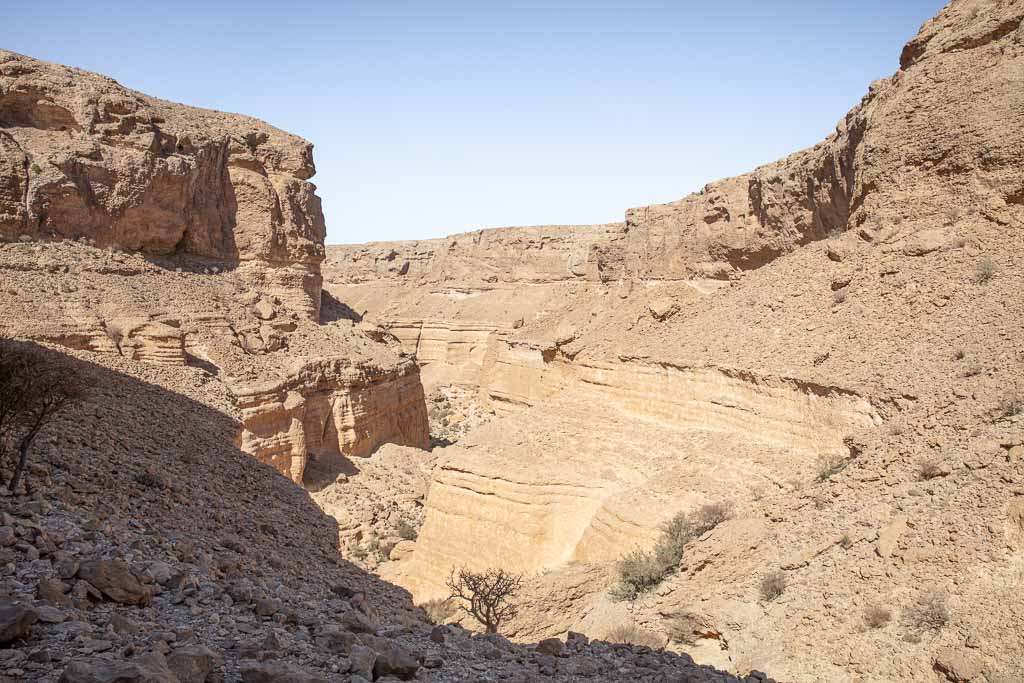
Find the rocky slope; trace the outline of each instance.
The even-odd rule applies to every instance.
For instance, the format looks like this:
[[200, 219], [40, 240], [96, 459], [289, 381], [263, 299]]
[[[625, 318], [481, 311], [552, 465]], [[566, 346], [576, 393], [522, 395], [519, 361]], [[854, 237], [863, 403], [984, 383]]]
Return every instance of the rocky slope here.
[[4, 147], [0, 186], [0, 288], [4, 293], [0, 332], [160, 365], [205, 368], [211, 381], [225, 384], [234, 396], [241, 448], [301, 483], [309, 458], [320, 458], [322, 469], [341, 469], [347, 456], [364, 456], [384, 441], [427, 446], [426, 408], [416, 365], [379, 340], [376, 330], [356, 325], [335, 300], [321, 306], [324, 220], [311, 178], [314, 173], [311, 144], [254, 119], [166, 102], [126, 89], [107, 77], [0, 51], [0, 141]]
[[[351, 274], [326, 286], [367, 318], [392, 329], [407, 351], [421, 355], [428, 384], [478, 387], [478, 400], [500, 416], [437, 454], [416, 548], [380, 570], [421, 597], [437, 595], [449, 566], [510, 566], [531, 573], [532, 609], [513, 625], [517, 636], [529, 639], [576, 629], [596, 635], [630, 622], [705, 661], [742, 673], [759, 667], [791, 680], [1008, 680], [1023, 653], [1017, 626], [1024, 604], [1007, 586], [1019, 562], [1019, 498], [1024, 354], [1021, 261], [1024, 254], [1024, 2], [959, 0], [942, 9], [904, 49], [899, 72], [875, 84], [826, 142], [745, 175], [721, 181], [677, 202], [627, 211], [625, 226], [590, 244], [582, 276], [566, 281], [524, 285], [509, 270], [472, 286], [373, 270], [374, 292]], [[661, 520], [715, 502], [732, 503], [734, 518], [688, 545], [678, 571], [655, 591], [632, 603], [608, 599], [612, 561], [636, 547], [650, 547]], [[949, 615], [941, 628], [923, 633], [914, 626], [914, 604], [931, 591], [941, 596]], [[779, 571], [786, 589], [775, 599], [762, 598], [759, 583]], [[347, 252], [328, 252], [328, 272], [359, 266], [331, 264]], [[864, 616], [880, 605], [890, 613], [881, 624]], [[377, 245], [380, 253], [405, 253], [405, 245]]]

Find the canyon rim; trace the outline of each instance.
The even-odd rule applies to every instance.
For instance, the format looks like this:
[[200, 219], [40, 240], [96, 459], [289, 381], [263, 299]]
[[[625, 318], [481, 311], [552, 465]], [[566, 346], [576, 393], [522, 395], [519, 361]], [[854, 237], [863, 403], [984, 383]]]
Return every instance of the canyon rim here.
[[[1024, 667], [1024, 0], [952, 0], [903, 47], [897, 72], [874, 82], [826, 140], [670, 203], [628, 208], [618, 223], [492, 228], [415, 241], [327, 245], [311, 143], [256, 119], [172, 103], [130, 90], [108, 77], [0, 49], [0, 370], [25, 357], [79, 381], [81, 392], [38, 433], [27, 469], [27, 486], [0, 496], [0, 680], [83, 682], [504, 681], [1013, 681]], [[499, 569], [520, 577], [515, 613], [489, 634], [450, 599], [454, 575]], [[6, 483], [24, 427], [10, 377], [0, 372], [0, 458]]]

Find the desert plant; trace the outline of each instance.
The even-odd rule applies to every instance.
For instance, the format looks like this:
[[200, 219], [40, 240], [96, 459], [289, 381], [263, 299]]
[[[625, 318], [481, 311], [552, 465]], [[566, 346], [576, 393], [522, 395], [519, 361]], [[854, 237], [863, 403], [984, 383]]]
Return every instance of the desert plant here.
[[42, 172], [42, 168], [36, 163], [32, 163], [30, 168], [31, 168], [32, 173], [38, 174]]
[[936, 591], [928, 591], [919, 595], [913, 604], [904, 609], [903, 620], [912, 631], [918, 633], [939, 631], [945, 626], [949, 619], [949, 615], [945, 595]]
[[891, 620], [892, 614], [890, 610], [882, 606], [873, 604], [866, 607], [864, 613], [864, 621], [866, 626], [871, 629], [881, 628]]
[[418, 533], [417, 529], [405, 519], [401, 519], [398, 523], [397, 528], [397, 535], [404, 540], [416, 540]]
[[41, 348], [0, 339], [0, 467], [5, 462], [7, 444], [15, 445], [18, 457], [8, 488], [13, 492], [17, 490], [26, 469], [32, 446], [39, 433], [49, 425], [57, 415], [83, 394], [83, 384], [74, 368], [55, 359], [56, 355]]
[[701, 536], [731, 518], [732, 514], [732, 504], [725, 502], [704, 504], [692, 516], [691, 526], [693, 539]]
[[840, 472], [848, 465], [849, 459], [837, 453], [823, 453], [818, 456], [817, 463], [817, 481], [822, 482], [827, 481]]
[[632, 624], [621, 624], [610, 629], [605, 635], [604, 640], [611, 643], [628, 644], [646, 647], [653, 649], [660, 649], [664, 642], [655, 634], [645, 630], [636, 625]]
[[761, 581], [759, 589], [762, 600], [766, 602], [772, 602], [783, 594], [787, 586], [787, 579], [783, 572], [779, 571], [774, 571], [765, 576]]
[[954, 356], [954, 360], [962, 360], [966, 357], [966, 353], [964, 349], [959, 349], [955, 352]]
[[996, 274], [996, 266], [994, 262], [991, 258], [985, 258], [976, 265], [975, 270], [975, 281], [980, 284], [988, 283]]
[[1004, 417], [1012, 417], [1018, 415], [1024, 414], [1024, 395], [1012, 393], [1008, 395], [1001, 400], [999, 404], [999, 414]]
[[657, 554], [641, 550], [635, 550], [619, 560], [617, 566], [619, 582], [610, 592], [610, 596], [616, 600], [634, 600], [659, 584], [666, 574], [667, 566], [663, 558], [659, 559]]
[[937, 477], [942, 474], [942, 469], [937, 461], [930, 459], [925, 459], [920, 462], [918, 468], [918, 478], [923, 481], [926, 481]]
[[450, 592], [449, 600], [484, 626], [487, 633], [497, 633], [501, 623], [516, 616], [518, 608], [514, 601], [522, 585], [522, 576], [499, 569], [492, 568], [482, 572], [474, 572], [464, 568], [452, 569], [447, 585]]
[[844, 533], [839, 542], [840, 546], [844, 549], [849, 549], [853, 544], [852, 538], [849, 533]]
[[692, 540], [701, 536], [730, 518], [732, 508], [730, 504], [719, 502], [704, 505], [690, 515], [679, 513], [660, 526], [661, 533], [653, 551], [636, 550], [623, 557], [618, 563], [619, 583], [609, 594], [616, 600], [633, 600], [657, 585], [667, 576], [676, 570], [682, 558], [685, 545]]
[[458, 607], [454, 605], [450, 599], [434, 599], [420, 605], [430, 622], [438, 625], [442, 625], [448, 623], [453, 620], [458, 611]]
[[841, 304], [845, 302], [847, 297], [847, 288], [844, 287], [835, 291], [833, 294], [833, 300], [836, 305]]

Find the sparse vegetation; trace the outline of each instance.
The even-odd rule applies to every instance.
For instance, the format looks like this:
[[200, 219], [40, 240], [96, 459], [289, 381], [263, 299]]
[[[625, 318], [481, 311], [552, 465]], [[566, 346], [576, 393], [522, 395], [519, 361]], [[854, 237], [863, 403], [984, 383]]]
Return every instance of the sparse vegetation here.
[[1013, 417], [1019, 415], [1024, 414], [1024, 394], [1011, 393], [1002, 399], [999, 404], [999, 414], [1003, 417]]
[[440, 626], [451, 622], [458, 612], [458, 608], [453, 604], [451, 599], [434, 599], [420, 605], [430, 622]]
[[610, 629], [603, 640], [612, 643], [630, 644], [647, 647], [653, 649], [660, 649], [663, 645], [662, 639], [655, 634], [645, 630], [634, 624], [623, 624]]
[[966, 353], [964, 349], [961, 348], [956, 351], [954, 355], [954, 360], [962, 360], [966, 357]]
[[32, 163], [30, 168], [32, 172], [33, 173], [38, 174], [42, 173], [42, 168], [36, 163]]
[[7, 340], [0, 340], [0, 484], [2, 482], [8, 447], [12, 446], [18, 455], [8, 487], [11, 492], [16, 492], [24, 476], [35, 439], [62, 410], [80, 398], [85, 389], [74, 368], [55, 359], [55, 355], [40, 348]]
[[763, 578], [760, 584], [760, 593], [761, 599], [765, 602], [772, 602], [784, 593], [788, 583], [785, 574], [780, 571], [774, 571]]
[[836, 305], [842, 304], [846, 301], [847, 297], [847, 288], [844, 287], [835, 291], [833, 294], [833, 300]]
[[418, 530], [406, 520], [402, 518], [397, 525], [397, 535], [404, 540], [416, 540], [418, 534]]
[[942, 474], [942, 469], [937, 461], [930, 459], [925, 459], [920, 461], [918, 469], [918, 478], [923, 481], [925, 481], [936, 478]]
[[853, 544], [852, 538], [849, 533], [844, 533], [839, 542], [841, 547], [844, 549], [849, 549]]
[[991, 258], [985, 258], [976, 265], [975, 272], [975, 281], [980, 284], [988, 283], [996, 274], [996, 266], [994, 262]]
[[824, 453], [818, 456], [817, 465], [817, 481], [822, 482], [827, 481], [840, 472], [849, 464], [849, 459], [837, 453]]
[[660, 538], [652, 551], [635, 550], [622, 558], [618, 564], [619, 582], [610, 593], [611, 598], [618, 600], [633, 600], [658, 585], [667, 576], [675, 572], [682, 558], [686, 544], [713, 529], [731, 516], [731, 506], [726, 503], [711, 503], [703, 506], [690, 515], [679, 513], [662, 525]]
[[903, 615], [904, 622], [913, 633], [936, 632], [942, 629], [948, 623], [949, 615], [945, 595], [936, 591], [929, 591], [919, 595], [915, 603], [905, 609]]
[[882, 628], [891, 620], [892, 614], [890, 610], [882, 606], [873, 604], [865, 608], [864, 615], [864, 621], [866, 626], [870, 629], [875, 629]]
[[474, 572], [464, 568], [455, 568], [446, 583], [450, 593], [449, 600], [484, 626], [487, 633], [497, 633], [501, 623], [515, 617], [518, 612], [518, 607], [514, 601], [522, 585], [522, 576], [500, 569], [492, 568], [482, 572]]

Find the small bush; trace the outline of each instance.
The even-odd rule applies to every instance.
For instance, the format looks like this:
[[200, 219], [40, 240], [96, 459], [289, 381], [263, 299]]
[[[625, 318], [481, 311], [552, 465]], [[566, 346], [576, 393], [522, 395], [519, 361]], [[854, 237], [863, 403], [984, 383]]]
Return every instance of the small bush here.
[[433, 599], [419, 606], [425, 613], [430, 622], [437, 625], [443, 625], [451, 622], [457, 614], [458, 610], [457, 606], [453, 604], [450, 599]]
[[964, 349], [959, 349], [955, 352], [954, 356], [954, 360], [962, 360], [966, 357], [966, 353]]
[[618, 600], [634, 600], [659, 584], [666, 574], [667, 567], [664, 561], [659, 559], [656, 554], [640, 550], [636, 550], [619, 560], [617, 568], [619, 576], [619, 582], [610, 593], [611, 598]]
[[994, 261], [990, 258], [986, 258], [978, 263], [975, 269], [975, 281], [980, 284], [988, 283], [996, 274], [996, 267]]
[[918, 474], [918, 478], [923, 481], [925, 481], [936, 478], [942, 474], [942, 467], [934, 460], [927, 459], [922, 461], [919, 463]]
[[853, 546], [853, 542], [852, 538], [848, 533], [844, 533], [839, 542], [843, 549], [848, 549]]
[[685, 513], [679, 513], [662, 525], [660, 537], [652, 551], [637, 550], [623, 557], [618, 563], [619, 583], [610, 593], [611, 598], [618, 600], [633, 600], [656, 586], [668, 575], [675, 572], [683, 556], [684, 548], [687, 543], [713, 529], [731, 516], [731, 505], [724, 503], [711, 503], [703, 506], [690, 516]]
[[31, 171], [36, 174], [38, 174], [42, 172], [42, 168], [36, 163], [32, 163], [31, 166]]
[[663, 645], [663, 641], [655, 634], [645, 630], [634, 624], [622, 624], [609, 630], [605, 636], [604, 640], [611, 643], [628, 644], [642, 646], [654, 649], [660, 649]]
[[732, 508], [731, 504], [723, 502], [715, 503], [705, 504], [694, 513], [691, 524], [693, 537], [697, 538], [701, 536], [731, 518], [732, 514]]
[[847, 288], [842, 288], [833, 292], [833, 299], [836, 306], [845, 302], [847, 298]]
[[818, 456], [817, 465], [818, 472], [817, 479], [820, 482], [827, 481], [840, 472], [848, 465], [848, 459], [836, 453], [824, 453]]
[[765, 576], [762, 580], [760, 586], [760, 593], [761, 597], [764, 602], [772, 602], [783, 594], [787, 586], [787, 580], [785, 575], [780, 571], [775, 571]]
[[404, 540], [416, 540], [419, 531], [407, 521], [403, 519], [399, 521], [397, 528], [397, 535]]
[[936, 591], [930, 591], [920, 594], [914, 604], [906, 608], [903, 615], [904, 621], [912, 631], [918, 633], [939, 631], [945, 626], [949, 619], [949, 613], [946, 604], [946, 596]]
[[864, 616], [864, 621], [866, 626], [871, 629], [877, 629], [883, 627], [891, 620], [892, 614], [890, 610], [879, 605], [870, 605], [865, 609]]
[[1011, 394], [1000, 401], [999, 408], [999, 413], [1004, 417], [1012, 417], [1018, 415], [1024, 414], [1024, 395], [1016, 394]]

